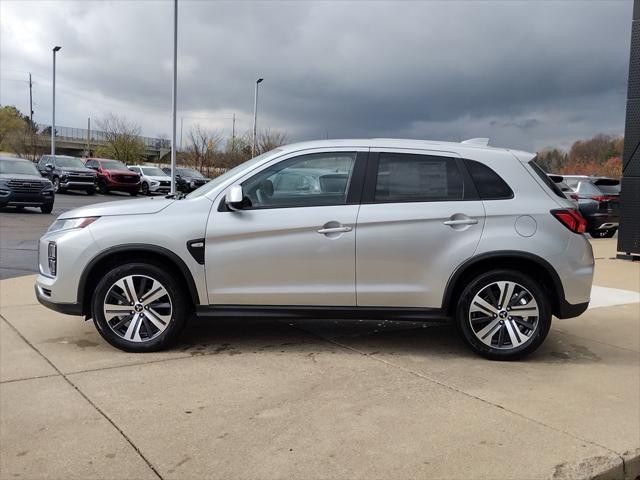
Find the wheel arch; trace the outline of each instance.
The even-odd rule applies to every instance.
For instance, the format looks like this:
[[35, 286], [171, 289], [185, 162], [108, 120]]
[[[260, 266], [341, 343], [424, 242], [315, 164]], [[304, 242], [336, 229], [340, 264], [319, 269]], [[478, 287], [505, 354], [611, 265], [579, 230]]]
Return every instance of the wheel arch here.
[[113, 266], [119, 265], [128, 260], [143, 262], [146, 261], [172, 270], [178, 277], [182, 278], [193, 307], [199, 305], [199, 298], [197, 288], [190, 270], [181, 258], [173, 252], [161, 246], [144, 244], [127, 244], [109, 248], [96, 255], [87, 265], [81, 275], [78, 286], [78, 302], [82, 307], [82, 315], [89, 316], [91, 312], [91, 293], [98, 283], [101, 276], [105, 274], [107, 269]]
[[481, 254], [468, 260], [459, 266], [449, 279], [446, 287], [442, 305], [443, 310], [451, 315], [455, 315], [456, 300], [463, 291], [469, 280], [486, 271], [505, 268], [524, 272], [534, 278], [548, 294], [553, 314], [559, 317], [562, 315], [563, 306], [566, 302], [563, 285], [557, 273], [550, 263], [538, 256], [530, 253], [519, 251], [497, 251]]

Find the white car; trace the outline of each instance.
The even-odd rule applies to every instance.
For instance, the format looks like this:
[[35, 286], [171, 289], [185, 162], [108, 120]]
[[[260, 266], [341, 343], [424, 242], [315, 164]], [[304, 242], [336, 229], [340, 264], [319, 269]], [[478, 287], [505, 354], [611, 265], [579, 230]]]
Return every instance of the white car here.
[[144, 195], [148, 195], [152, 193], [169, 193], [171, 186], [171, 178], [168, 176], [159, 168], [151, 166], [132, 166], [128, 169], [141, 175], [141, 191]]

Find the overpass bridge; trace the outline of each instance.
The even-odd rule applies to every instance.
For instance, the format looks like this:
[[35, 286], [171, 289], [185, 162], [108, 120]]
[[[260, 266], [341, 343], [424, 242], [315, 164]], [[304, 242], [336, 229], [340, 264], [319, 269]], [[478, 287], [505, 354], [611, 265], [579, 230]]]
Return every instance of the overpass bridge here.
[[[79, 128], [60, 126], [56, 126], [56, 153], [77, 156], [89, 156], [97, 147], [106, 143], [106, 133], [99, 130], [91, 130]], [[171, 151], [171, 142], [167, 139], [139, 136], [145, 147], [145, 155], [148, 161], [158, 161], [165, 155]], [[37, 146], [46, 149], [50, 146], [51, 142], [50, 129], [50, 125], [46, 125], [38, 124], [39, 130], [46, 132], [37, 136], [36, 142]]]

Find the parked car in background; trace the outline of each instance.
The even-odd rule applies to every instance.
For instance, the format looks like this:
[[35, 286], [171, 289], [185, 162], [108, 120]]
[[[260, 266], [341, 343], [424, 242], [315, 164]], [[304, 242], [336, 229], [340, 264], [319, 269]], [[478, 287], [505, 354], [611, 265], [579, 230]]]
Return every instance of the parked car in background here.
[[[209, 180], [196, 170], [191, 168], [176, 168], [176, 186], [177, 190], [186, 193], [188, 193], [206, 184]], [[162, 169], [169, 177], [171, 174], [171, 169], [167, 167]]]
[[51, 180], [55, 192], [63, 192], [67, 190], [82, 190], [91, 195], [95, 194], [97, 183], [97, 177], [96, 172], [90, 169], [86, 168], [81, 159], [76, 157], [61, 155], [56, 155], [55, 158], [51, 155], [43, 155], [38, 162], [37, 167], [41, 175]]
[[562, 175], [554, 174], [548, 174], [549, 177], [555, 184], [566, 198], [576, 205], [577, 208], [578, 204], [578, 195], [574, 193], [573, 189], [571, 189], [565, 181]]
[[573, 175], [563, 175], [564, 181], [572, 189], [578, 198], [578, 204], [581, 214], [587, 221], [587, 231], [593, 238], [609, 238], [614, 236], [619, 226], [619, 206], [620, 180], [604, 177]]
[[148, 195], [152, 193], [161, 193], [165, 194], [170, 192], [171, 186], [171, 178], [167, 175], [159, 168], [151, 166], [143, 166], [138, 165], [129, 167], [129, 170], [139, 174], [141, 177], [141, 183], [140, 190], [144, 195]]
[[132, 196], [136, 196], [140, 189], [141, 182], [140, 175], [129, 170], [127, 166], [119, 160], [96, 158], [88, 158], [85, 163], [86, 167], [97, 171], [97, 183], [98, 187], [102, 193], [106, 194], [112, 191], [119, 191], [128, 193]]
[[36, 296], [43, 305], [61, 312], [91, 318], [104, 340], [125, 351], [146, 352], [169, 347], [192, 314], [206, 317], [351, 318], [454, 322], [467, 345], [478, 354], [494, 359], [513, 359], [532, 353], [546, 338], [553, 318], [575, 318], [588, 308], [595, 258], [584, 234], [585, 221], [535, 162], [535, 154], [488, 147], [479, 140], [458, 143], [411, 140], [362, 139], [307, 142], [280, 147], [233, 168], [188, 195], [91, 205], [63, 213], [39, 241], [40, 274], [36, 282]]
[[55, 194], [52, 182], [42, 176], [32, 161], [9, 157], [0, 157], [0, 207], [13, 206], [18, 208], [29, 207], [39, 207], [42, 213], [51, 213], [54, 204]]

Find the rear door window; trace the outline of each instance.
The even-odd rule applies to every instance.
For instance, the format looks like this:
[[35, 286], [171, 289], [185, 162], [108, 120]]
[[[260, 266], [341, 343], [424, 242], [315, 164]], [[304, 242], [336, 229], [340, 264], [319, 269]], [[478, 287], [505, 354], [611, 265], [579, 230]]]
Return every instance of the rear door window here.
[[374, 198], [374, 203], [407, 202], [447, 201], [462, 200], [464, 191], [463, 184], [463, 178], [455, 159], [446, 157], [399, 153], [389, 153], [383, 152], [379, 154], [378, 167]]

